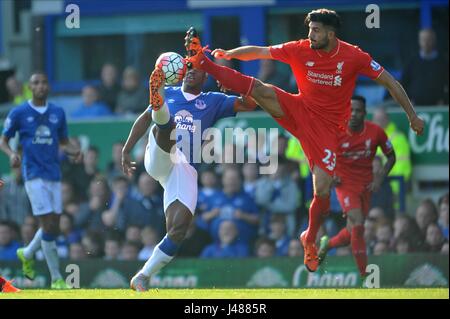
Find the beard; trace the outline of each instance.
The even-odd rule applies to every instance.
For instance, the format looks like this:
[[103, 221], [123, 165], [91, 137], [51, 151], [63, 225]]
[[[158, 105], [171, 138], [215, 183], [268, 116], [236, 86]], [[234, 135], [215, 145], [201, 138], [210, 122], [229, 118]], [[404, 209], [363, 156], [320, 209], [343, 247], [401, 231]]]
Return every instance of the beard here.
[[313, 43], [312, 41], [310, 46], [312, 48], [310, 49], [318, 50], [323, 49], [327, 47], [329, 43], [329, 41], [326, 37], [323, 41], [319, 42], [317, 41]]

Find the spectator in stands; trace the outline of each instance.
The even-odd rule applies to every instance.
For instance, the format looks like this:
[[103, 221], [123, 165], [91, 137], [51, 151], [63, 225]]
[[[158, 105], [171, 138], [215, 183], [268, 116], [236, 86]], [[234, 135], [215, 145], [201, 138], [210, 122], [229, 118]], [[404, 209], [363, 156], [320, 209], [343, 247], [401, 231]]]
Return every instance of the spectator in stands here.
[[373, 254], [373, 255], [377, 256], [385, 254], [390, 252], [389, 245], [385, 242], [377, 242], [374, 247]]
[[273, 214], [271, 218], [269, 229], [270, 229], [269, 238], [274, 241], [276, 249], [276, 256], [287, 256], [290, 242], [291, 238], [287, 233], [286, 220], [286, 216], [283, 214]]
[[412, 252], [412, 250], [411, 245], [412, 247], [411, 241], [406, 235], [402, 235], [400, 236], [395, 238], [395, 242], [394, 246], [395, 248], [395, 252], [398, 254], [404, 254]]
[[110, 63], [106, 63], [102, 66], [101, 73], [101, 83], [97, 89], [99, 93], [100, 99], [105, 104], [109, 107], [110, 111], [114, 113], [117, 101], [118, 94], [120, 90], [120, 86], [118, 80], [118, 74], [116, 66]]
[[373, 251], [374, 247], [376, 243], [376, 228], [377, 223], [375, 219], [370, 217], [367, 217], [364, 224], [365, 233], [364, 231], [364, 236], [368, 253], [371, 254]]
[[79, 209], [80, 204], [73, 186], [68, 180], [63, 180], [61, 183], [62, 196], [63, 212], [69, 214], [72, 218], [73, 219], [76, 215]]
[[31, 215], [31, 207], [25, 188], [20, 167], [11, 169], [12, 173], [10, 177], [4, 179], [4, 184], [2, 188], [0, 188], [0, 220], [4, 220], [11, 221], [19, 225], [23, 224], [26, 217]]
[[89, 258], [101, 258], [103, 255], [103, 248], [104, 246], [103, 241], [103, 237], [101, 233], [92, 231], [87, 231], [89, 232], [85, 233], [83, 237], [81, 242], [83, 246], [84, 250]]
[[83, 101], [81, 105], [71, 114], [71, 117], [75, 119], [96, 118], [105, 116], [109, 116], [113, 115], [113, 114], [107, 105], [99, 101], [99, 98], [97, 90], [94, 86], [86, 85], [82, 90], [82, 97]]
[[389, 248], [392, 246], [393, 238], [393, 233], [391, 225], [388, 223], [383, 223], [378, 225], [376, 231], [376, 235], [377, 243], [381, 242], [386, 243]]
[[244, 181], [243, 184], [243, 190], [254, 200], [255, 200], [257, 184], [258, 182], [259, 174], [258, 170], [259, 168], [257, 163], [244, 163], [242, 169], [242, 173]]
[[[200, 182], [201, 186], [198, 191], [198, 195], [197, 208], [196, 208], [198, 216], [202, 216], [202, 215], [207, 209], [209, 204], [213, 198], [215, 198], [220, 191], [218, 188], [217, 176], [212, 169], [205, 169], [200, 172]], [[208, 225], [203, 218], [197, 218], [195, 219], [197, 226], [205, 230], [208, 230]]]
[[447, 241], [449, 240], [449, 206], [448, 193], [440, 198], [438, 203], [439, 207], [439, 214], [438, 225], [439, 225], [441, 229], [443, 234]]
[[449, 255], [449, 243], [448, 241], [444, 243], [441, 250], [441, 254]]
[[128, 225], [125, 232], [125, 241], [133, 242], [137, 242], [140, 243], [141, 241], [141, 227], [138, 225]]
[[83, 158], [83, 162], [78, 164], [66, 163], [62, 165], [62, 174], [67, 181], [73, 186], [75, 191], [75, 195], [77, 199], [83, 201], [87, 200], [88, 196], [89, 186], [94, 177], [99, 174], [98, 164], [99, 154], [99, 149], [95, 146], [89, 146], [84, 154]]
[[255, 246], [255, 254], [257, 258], [270, 258], [275, 256], [276, 254], [276, 248], [275, 243], [273, 240], [266, 237], [261, 237], [256, 241]]
[[299, 240], [295, 239], [291, 239], [289, 243], [288, 256], [291, 257], [302, 257], [303, 255], [303, 248]]
[[433, 223], [436, 223], [438, 219], [438, 214], [437, 209], [434, 203], [431, 199], [424, 199], [417, 208], [415, 217], [417, 225], [418, 225], [423, 238], [425, 238], [427, 233], [428, 226]]
[[449, 82], [448, 71], [448, 57], [438, 52], [436, 46], [436, 35], [433, 29], [426, 28], [419, 31], [418, 40], [420, 51], [412, 57], [404, 69], [401, 81], [413, 104], [423, 106], [427, 106], [448, 104], [448, 86]]
[[[410, 144], [406, 135], [397, 129], [395, 123], [389, 121], [388, 114], [384, 108], [377, 108], [373, 114], [373, 122], [384, 129], [396, 153], [396, 162], [389, 174], [389, 176], [402, 176], [406, 185], [409, 183], [412, 171]], [[400, 189], [398, 182], [392, 181], [391, 186], [394, 195], [398, 198]], [[377, 154], [381, 152], [380, 148]]]
[[107, 229], [106, 225], [102, 222], [102, 213], [106, 210], [110, 208], [111, 202], [111, 191], [106, 179], [100, 176], [92, 180], [89, 187], [89, 196], [88, 201], [81, 204], [79, 210], [74, 218], [74, 226], [77, 228], [96, 231], [103, 231]]
[[28, 85], [21, 83], [14, 75], [7, 78], [5, 84], [8, 92], [14, 105], [19, 105], [28, 100], [32, 99], [32, 93]]
[[386, 217], [384, 211], [381, 207], [373, 207], [375, 208], [371, 208], [368, 213], [368, 216], [373, 219], [377, 222], [383, 221]]
[[69, 259], [74, 261], [83, 260], [87, 258], [87, 255], [83, 245], [80, 243], [72, 243], [69, 248]]
[[110, 231], [112, 232], [107, 233], [104, 243], [104, 259], [109, 261], [114, 260], [118, 260], [120, 255], [122, 238], [119, 232], [114, 231]]
[[420, 232], [415, 220], [411, 217], [407, 215], [400, 215], [395, 218], [393, 225], [394, 229], [394, 238], [396, 242], [401, 239], [399, 238], [408, 239], [409, 251], [420, 251], [423, 243], [422, 235], [421, 237]]
[[116, 113], [121, 114], [134, 114], [141, 113], [148, 105], [148, 94], [146, 89], [141, 85], [140, 81], [140, 77], [138, 71], [132, 67], [126, 67], [123, 73], [122, 82], [122, 87], [118, 95], [116, 109]]
[[16, 240], [14, 238], [13, 230], [10, 223], [5, 221], [0, 221], [0, 261], [13, 261], [17, 260], [16, 250], [21, 247], [19, 242]]
[[278, 164], [277, 170], [274, 174], [262, 177], [257, 186], [255, 194], [256, 203], [264, 209], [266, 213], [264, 227], [267, 232], [268, 223], [272, 214], [284, 214], [286, 217], [286, 222], [288, 226], [287, 232], [292, 237], [296, 223], [296, 210], [299, 206], [300, 192], [296, 183], [290, 178], [287, 161], [281, 160]]
[[154, 228], [151, 226], [147, 226], [142, 229], [141, 234], [141, 241], [143, 245], [143, 247], [140, 251], [138, 257], [139, 260], [141, 260], [145, 261], [149, 259], [152, 254], [154, 249], [159, 242], [162, 238], [161, 234]]
[[208, 211], [203, 213], [202, 217], [209, 225], [209, 230], [212, 237], [217, 240], [219, 232], [219, 226], [223, 220], [232, 220], [236, 225], [238, 229], [238, 242], [250, 245], [256, 237], [260, 218], [257, 208], [254, 202], [246, 193], [242, 191], [242, 185], [240, 171], [236, 168], [227, 168], [223, 174], [222, 179], [223, 189], [212, 201], [208, 206]]
[[34, 237], [35, 233], [38, 229], [38, 222], [35, 217], [34, 217], [30, 215], [26, 217], [22, 225], [21, 226], [21, 231], [22, 247], [28, 245]]
[[76, 242], [80, 242], [82, 237], [81, 235], [81, 231], [79, 229], [75, 229], [73, 223], [73, 217], [67, 213], [63, 213], [60, 218], [60, 234], [57, 239], [57, 244], [59, 243], [64, 244], [67, 248], [72, 243]]
[[208, 231], [199, 227], [196, 219], [201, 218], [196, 215], [190, 226], [187, 231], [185, 239], [181, 245], [178, 253], [178, 257], [197, 257], [201, 254], [205, 247], [209, 245], [213, 241]]
[[425, 251], [428, 252], [441, 252], [442, 247], [445, 243], [445, 239], [439, 226], [435, 223], [432, 223], [427, 226], [427, 229], [425, 243]]
[[118, 141], [113, 144], [111, 157], [112, 161], [109, 162], [106, 169], [106, 173], [105, 173], [110, 183], [114, 180], [115, 177], [120, 176], [125, 176], [122, 170], [121, 160], [122, 158], [122, 149], [125, 143], [122, 141]]
[[121, 249], [121, 251], [119, 259], [125, 261], [134, 261], [138, 260], [138, 255], [141, 248], [139, 244], [139, 243], [132, 241], [126, 241], [123, 245]]
[[[380, 186], [378, 192], [372, 192], [370, 208], [381, 208], [385, 212], [385, 216], [393, 221], [395, 215], [395, 211], [393, 205], [394, 200], [393, 199], [393, 194], [391, 186], [389, 181], [386, 177]], [[383, 159], [379, 156], [375, 156], [373, 162], [373, 171], [374, 175], [378, 173], [383, 167]]]
[[238, 228], [234, 222], [230, 220], [222, 220], [219, 226], [218, 237], [218, 241], [206, 247], [201, 254], [201, 258], [226, 258], [247, 257], [249, 253], [248, 245], [241, 243], [237, 240], [239, 231]]
[[263, 82], [274, 85], [285, 90], [289, 90], [289, 75], [283, 74], [277, 70], [276, 61], [269, 59], [260, 60], [260, 66], [257, 78]]
[[139, 225], [143, 227], [151, 224], [161, 234], [165, 232], [165, 220], [162, 199], [158, 192], [159, 188], [157, 182], [144, 171], [139, 178], [137, 191], [134, 192], [130, 191], [130, 184], [128, 179], [123, 176], [116, 177], [113, 183], [113, 198], [111, 207], [103, 213], [102, 220], [107, 227], [116, 228], [121, 231], [125, 231], [126, 228], [131, 225]]

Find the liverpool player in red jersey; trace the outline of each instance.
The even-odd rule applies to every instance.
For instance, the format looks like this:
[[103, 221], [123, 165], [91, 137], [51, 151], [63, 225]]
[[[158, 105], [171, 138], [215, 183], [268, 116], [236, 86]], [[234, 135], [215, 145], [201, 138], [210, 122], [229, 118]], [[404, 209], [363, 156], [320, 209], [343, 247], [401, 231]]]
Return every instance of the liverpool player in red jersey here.
[[[329, 249], [351, 244], [352, 251], [362, 279], [366, 277], [367, 256], [364, 235], [364, 222], [369, 210], [371, 193], [379, 190], [380, 186], [394, 165], [396, 159], [394, 150], [384, 130], [376, 124], [365, 120], [366, 113], [365, 98], [356, 95], [351, 101], [351, 117], [347, 131], [339, 135], [338, 142], [338, 149], [337, 158], [338, 164], [336, 174], [336, 191], [339, 202], [347, 219], [347, 227], [341, 230], [337, 235], [330, 239], [326, 236], [322, 237], [318, 257], [321, 265]], [[372, 163], [377, 151], [379, 145], [388, 160], [380, 171], [373, 174]]]
[[345, 130], [350, 114], [350, 101], [358, 74], [366, 75], [387, 88], [392, 96], [404, 109], [408, 117], [412, 129], [418, 134], [423, 134], [424, 121], [418, 117], [409, 99], [401, 85], [368, 54], [357, 47], [337, 38], [336, 33], [340, 26], [340, 19], [336, 12], [326, 9], [319, 9], [309, 13], [304, 22], [309, 28], [308, 39], [295, 41], [268, 47], [246, 46], [228, 50], [216, 49], [211, 53], [217, 58], [246, 60], [265, 59], [275, 59], [289, 64], [294, 73], [300, 94], [290, 94], [275, 86], [260, 81], [223, 66], [217, 65], [205, 56], [206, 47], [202, 48], [198, 35], [192, 28], [187, 33], [185, 45], [188, 53], [188, 66], [202, 69], [218, 80], [225, 87], [235, 92], [251, 97], [282, 126], [299, 139], [309, 162], [313, 177], [314, 197], [309, 210], [309, 228], [299, 236], [305, 250], [304, 263], [309, 271], [315, 271], [318, 266], [317, 248], [315, 243], [318, 230], [329, 207], [329, 195], [336, 164], [337, 137], [339, 130]]

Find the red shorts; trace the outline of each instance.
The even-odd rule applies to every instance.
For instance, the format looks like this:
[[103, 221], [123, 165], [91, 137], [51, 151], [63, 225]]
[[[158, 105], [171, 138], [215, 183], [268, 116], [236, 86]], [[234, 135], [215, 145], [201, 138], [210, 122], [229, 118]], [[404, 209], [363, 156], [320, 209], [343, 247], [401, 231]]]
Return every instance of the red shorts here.
[[362, 212], [365, 218], [367, 216], [370, 208], [371, 192], [364, 187], [359, 186], [351, 187], [348, 184], [347, 187], [336, 187], [336, 192], [338, 200], [344, 213], [346, 213], [353, 209], [361, 209]]
[[299, 141], [308, 160], [311, 172], [316, 165], [333, 177], [336, 166], [336, 154], [338, 143], [337, 138], [339, 130], [338, 126], [324, 120], [308, 109], [304, 103], [301, 95], [296, 95], [288, 93], [277, 87], [273, 86], [278, 98], [278, 101], [285, 115], [280, 118], [274, 118], [280, 125], [296, 137]]

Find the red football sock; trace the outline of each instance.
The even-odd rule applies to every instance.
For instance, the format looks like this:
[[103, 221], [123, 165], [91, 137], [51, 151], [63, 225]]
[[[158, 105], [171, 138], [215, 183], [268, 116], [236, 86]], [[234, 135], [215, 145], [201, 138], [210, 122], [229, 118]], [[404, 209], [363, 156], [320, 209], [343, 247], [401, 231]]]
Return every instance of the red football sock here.
[[255, 79], [255, 78], [248, 76], [227, 67], [219, 65], [213, 62], [205, 56], [200, 64], [200, 68], [212, 76], [222, 84], [226, 88], [232, 91], [246, 96], [250, 95]]
[[338, 234], [330, 239], [328, 247], [329, 247], [329, 249], [338, 247], [345, 246], [349, 245], [351, 241], [351, 235], [349, 231], [344, 227]]
[[361, 275], [366, 275], [367, 258], [366, 245], [364, 237], [364, 225], [357, 225], [352, 228], [351, 240], [352, 252], [359, 270]]
[[325, 197], [321, 197], [314, 195], [309, 211], [309, 223], [306, 235], [306, 242], [312, 243], [316, 241], [317, 233], [324, 219], [322, 216], [327, 214], [329, 209], [330, 203], [330, 199], [329, 195]]

